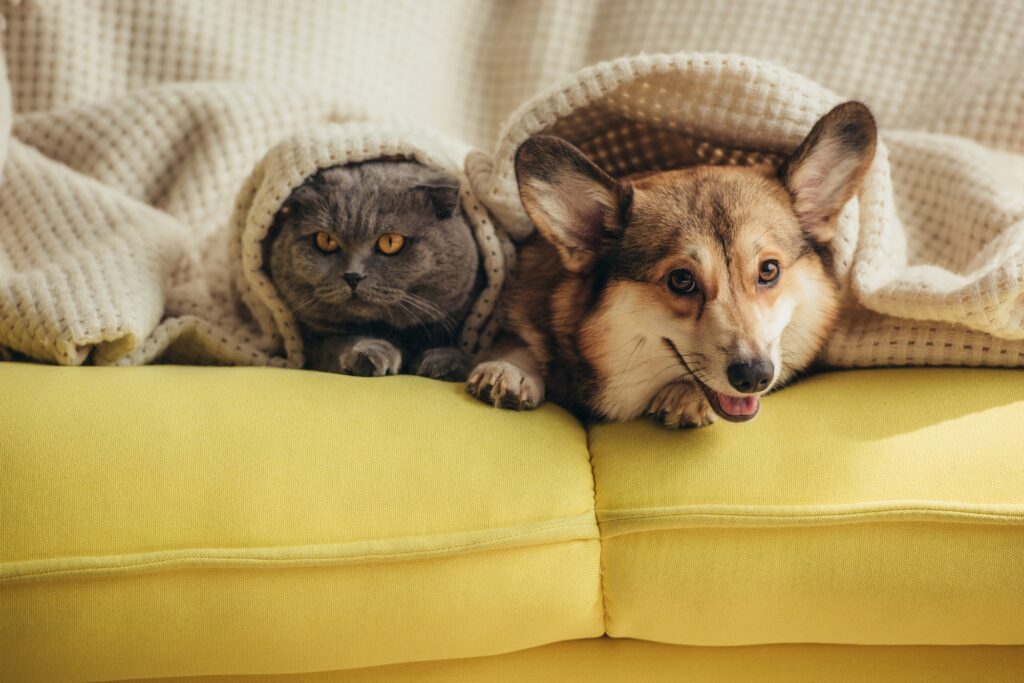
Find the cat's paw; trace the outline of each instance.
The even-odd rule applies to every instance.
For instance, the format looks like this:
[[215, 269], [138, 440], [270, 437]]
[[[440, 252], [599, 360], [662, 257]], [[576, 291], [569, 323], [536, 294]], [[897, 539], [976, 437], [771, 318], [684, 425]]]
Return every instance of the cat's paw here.
[[711, 425], [717, 418], [700, 388], [692, 382], [675, 382], [665, 386], [655, 395], [646, 409], [645, 413], [664, 426], [675, 429]]
[[375, 377], [397, 374], [400, 370], [402, 358], [400, 350], [386, 340], [374, 339], [360, 339], [339, 353], [338, 360], [340, 371], [345, 374], [368, 377]]
[[508, 361], [497, 360], [480, 363], [472, 370], [467, 381], [467, 391], [480, 400], [498, 407], [520, 410], [530, 410], [537, 407], [543, 401], [544, 393], [543, 380], [525, 372]]
[[469, 360], [465, 353], [454, 347], [439, 347], [428, 349], [418, 358], [413, 369], [413, 374], [433, 379], [448, 381], [462, 381], [466, 379], [469, 369]]

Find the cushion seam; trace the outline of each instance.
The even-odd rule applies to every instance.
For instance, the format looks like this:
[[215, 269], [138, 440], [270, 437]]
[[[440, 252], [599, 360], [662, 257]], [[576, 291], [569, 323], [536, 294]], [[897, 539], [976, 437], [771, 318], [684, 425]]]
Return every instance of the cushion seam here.
[[958, 504], [935, 503], [925, 504], [882, 505], [874, 504], [843, 506], [732, 506], [714, 505], [686, 507], [656, 512], [642, 509], [598, 510], [597, 515], [603, 537], [654, 530], [653, 528], [625, 530], [609, 534], [603, 531], [609, 526], [624, 526], [630, 522], [660, 521], [658, 529], [674, 528], [665, 522], [677, 521], [675, 528], [701, 527], [748, 528], [795, 526], [824, 526], [874, 522], [878, 521], [935, 522], [1024, 525], [1024, 506], [1009, 505], [975, 506], [969, 507]]
[[[36, 579], [57, 578], [64, 576], [105, 576], [198, 567], [210, 568], [339, 566], [380, 561], [397, 561], [452, 556], [464, 551], [477, 552], [599, 539], [592, 511], [588, 511], [564, 523], [542, 525], [520, 532], [438, 547], [388, 552], [367, 552], [348, 554], [337, 550], [365, 544], [362, 542], [328, 545], [276, 546], [253, 548], [195, 548], [180, 550], [156, 551], [125, 555], [73, 556], [0, 563], [0, 585]], [[310, 552], [318, 548], [336, 549], [334, 553], [316, 554]], [[62, 568], [44, 569], [47, 565], [64, 564]], [[273, 556], [290, 552], [296, 554], [289, 556]], [[117, 563], [117, 559], [129, 559], [129, 562]], [[585, 530], [590, 533], [572, 533]], [[407, 542], [410, 537], [400, 537]], [[525, 539], [529, 542], [514, 543]], [[76, 563], [80, 566], [65, 566]]]
[[[602, 633], [607, 636], [609, 623], [608, 608], [608, 598], [605, 586], [605, 559], [604, 546], [602, 542], [599, 546], [599, 572], [598, 576], [601, 600], [602, 624]], [[586, 446], [589, 456], [588, 461], [590, 465], [593, 489], [593, 502], [595, 521], [600, 531], [600, 524], [598, 506], [597, 476], [593, 461], [594, 454], [591, 448], [591, 431], [588, 427], [585, 431], [587, 442]]]

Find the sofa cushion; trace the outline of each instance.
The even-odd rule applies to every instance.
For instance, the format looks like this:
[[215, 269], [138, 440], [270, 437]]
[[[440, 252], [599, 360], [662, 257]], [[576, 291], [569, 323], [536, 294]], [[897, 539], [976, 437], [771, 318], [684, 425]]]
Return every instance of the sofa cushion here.
[[590, 683], [619, 683], [635, 681], [646, 683], [729, 683], [744, 682], [773, 683], [862, 683], [866, 681], [896, 683], [1020, 683], [1024, 662], [1024, 646], [904, 646], [776, 645], [730, 648], [669, 645], [626, 639], [597, 638], [551, 644], [509, 654], [441, 662], [415, 662], [353, 670], [269, 677], [238, 676], [151, 680], [145, 683], [561, 683], [584, 680]]
[[671, 432], [644, 421], [595, 427], [590, 435], [601, 533], [607, 632], [612, 635], [691, 645], [724, 645], [778, 642], [818, 642], [875, 644], [922, 644], [1024, 643], [1024, 407], [1024, 372], [1007, 370], [921, 369], [843, 372], [813, 377], [764, 399], [761, 416], [749, 424], [717, 424], [706, 429]]
[[493, 410], [466, 396], [463, 386], [407, 377], [370, 379], [271, 369], [166, 367], [66, 368], [0, 363], [0, 518], [3, 524], [0, 563], [0, 680], [73, 681], [228, 673], [274, 673], [339, 669], [404, 661], [484, 655], [602, 633], [598, 543], [586, 435], [577, 421], [553, 405], [530, 415]]

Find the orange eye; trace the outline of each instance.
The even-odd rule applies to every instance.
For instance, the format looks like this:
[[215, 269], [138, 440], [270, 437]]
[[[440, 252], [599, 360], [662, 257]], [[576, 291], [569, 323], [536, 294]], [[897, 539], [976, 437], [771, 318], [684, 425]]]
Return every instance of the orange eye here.
[[338, 250], [340, 246], [336, 240], [328, 233], [321, 231], [315, 234], [314, 241], [316, 248], [325, 253], [332, 253]]
[[380, 236], [377, 241], [377, 248], [382, 254], [389, 255], [395, 255], [403, 249], [405, 242], [404, 236], [394, 233], [387, 233]]

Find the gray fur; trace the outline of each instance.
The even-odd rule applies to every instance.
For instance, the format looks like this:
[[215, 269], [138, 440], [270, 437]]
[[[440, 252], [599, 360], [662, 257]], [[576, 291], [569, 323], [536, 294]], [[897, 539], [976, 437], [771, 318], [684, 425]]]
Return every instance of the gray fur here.
[[[378, 376], [406, 372], [447, 380], [464, 380], [469, 360], [455, 346], [458, 333], [482, 285], [478, 252], [474, 236], [458, 205], [458, 179], [413, 162], [375, 161], [323, 169], [294, 191], [274, 221], [266, 260], [274, 283], [301, 328], [307, 350], [307, 367], [353, 375]], [[387, 232], [405, 236], [405, 246], [399, 253], [388, 256], [376, 249], [377, 239]], [[313, 238], [318, 231], [328, 232], [341, 246], [336, 252], [324, 253], [316, 248]], [[353, 289], [342, 275], [353, 272], [365, 276]]]

